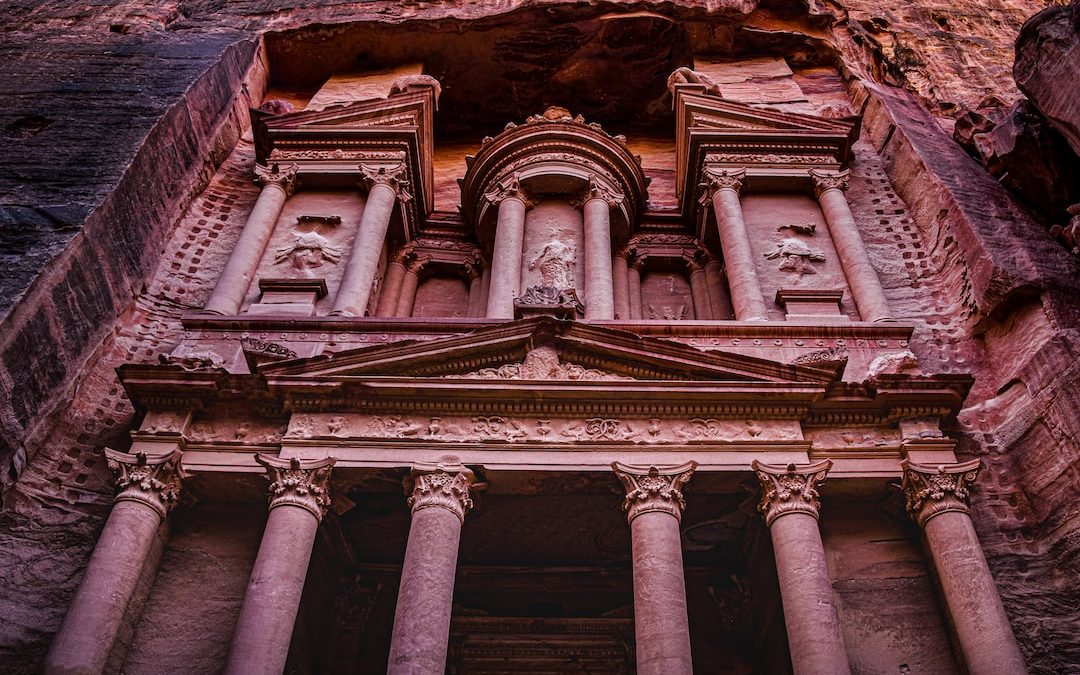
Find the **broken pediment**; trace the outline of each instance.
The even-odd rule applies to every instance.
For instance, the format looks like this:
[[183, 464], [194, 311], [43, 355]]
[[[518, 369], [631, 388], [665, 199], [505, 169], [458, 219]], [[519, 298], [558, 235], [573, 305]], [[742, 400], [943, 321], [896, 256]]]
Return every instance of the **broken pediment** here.
[[336, 354], [264, 364], [258, 369], [268, 382], [283, 383], [291, 379], [392, 378], [420, 378], [506, 380], [530, 380], [550, 382], [621, 380], [707, 382], [754, 382], [823, 387], [835, 378], [835, 370], [788, 364], [738, 354], [715, 351], [703, 352], [688, 346], [603, 327], [539, 317], [481, 329], [465, 335], [420, 342], [366, 347]]
[[684, 204], [692, 203], [697, 191], [698, 178], [707, 162], [710, 167], [746, 168], [749, 177], [770, 176], [780, 177], [805, 173], [807, 169], [839, 170], [846, 164], [859, 131], [859, 118], [832, 119], [759, 107], [722, 98], [718, 90], [705, 80], [695, 81], [688, 75], [685, 81], [671, 83], [676, 117], [677, 188]]

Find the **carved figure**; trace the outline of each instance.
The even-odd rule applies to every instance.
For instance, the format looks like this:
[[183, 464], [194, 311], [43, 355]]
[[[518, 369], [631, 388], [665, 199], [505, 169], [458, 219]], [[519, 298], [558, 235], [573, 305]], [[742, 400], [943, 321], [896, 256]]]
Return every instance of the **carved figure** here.
[[780, 258], [779, 270], [795, 272], [800, 278], [806, 274], [815, 274], [816, 272], [810, 262], [823, 262], [826, 258], [822, 251], [810, 248], [804, 241], [789, 236], [777, 243], [774, 249], [762, 255], [769, 260]]
[[207, 350], [201, 351], [190, 351], [185, 354], [163, 354], [159, 356], [160, 363], [167, 365], [176, 365], [187, 371], [194, 371], [221, 368], [224, 366], [224, 358], [212, 351]]
[[667, 81], [667, 87], [673, 96], [676, 84], [699, 84], [705, 87], [706, 92], [719, 96], [723, 95], [722, 94], [718, 85], [710, 76], [687, 67], [680, 67], [671, 73]]
[[334, 245], [327, 239], [317, 232], [295, 233], [295, 239], [291, 244], [278, 248], [276, 252], [275, 263], [280, 264], [290, 259], [294, 267], [300, 270], [321, 267], [324, 260], [334, 264], [340, 260], [344, 249]]
[[539, 269], [543, 286], [560, 290], [574, 288], [574, 265], [576, 257], [576, 249], [558, 240], [552, 240], [544, 247], [540, 253], [531, 260], [528, 266], [529, 270]]
[[646, 307], [650, 319], [659, 320], [677, 321], [686, 319], [688, 315], [688, 307], [685, 303], [677, 306], [671, 305], [660, 306], [659, 310], [650, 303]]

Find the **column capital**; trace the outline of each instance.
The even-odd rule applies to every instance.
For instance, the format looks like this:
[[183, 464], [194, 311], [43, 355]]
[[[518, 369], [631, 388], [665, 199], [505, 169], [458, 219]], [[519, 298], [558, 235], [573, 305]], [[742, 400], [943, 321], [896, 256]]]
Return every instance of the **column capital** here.
[[360, 164], [359, 169], [362, 177], [362, 181], [368, 191], [378, 185], [382, 185], [391, 189], [398, 200], [404, 202], [410, 201], [413, 197], [408, 191], [409, 184], [407, 167], [403, 162], [394, 165], [376, 164]]
[[699, 271], [703, 271], [705, 266], [710, 258], [707, 252], [699, 248], [691, 251], [684, 251], [682, 257], [687, 267], [688, 272], [692, 274]]
[[108, 465], [117, 475], [117, 486], [119, 490], [114, 501], [134, 501], [142, 503], [153, 509], [163, 520], [178, 501], [182, 479], [186, 477], [181, 465], [182, 452], [178, 449], [165, 454], [152, 456], [142, 452], [132, 454], [121, 452], [106, 448], [105, 453]]
[[410, 243], [400, 246], [391, 256], [391, 261], [405, 266], [411, 259], [415, 258], [416, 254], [414, 245]]
[[591, 174], [588, 180], [588, 184], [581, 197], [574, 202], [575, 208], [582, 208], [589, 202], [595, 200], [600, 200], [607, 204], [609, 208], [614, 208], [623, 202], [625, 197], [622, 193], [603, 184], [595, 174]]
[[644, 267], [648, 259], [648, 254], [632, 248], [629, 252], [629, 257], [628, 261], [629, 267], [634, 269], [640, 272]]
[[902, 488], [904, 492], [907, 512], [922, 528], [934, 516], [950, 511], [969, 513], [969, 491], [976, 478], [982, 462], [977, 459], [967, 462], [954, 464], [932, 465], [915, 464], [906, 459], [900, 462], [903, 470]]
[[816, 198], [820, 198], [821, 194], [830, 189], [836, 189], [842, 191], [848, 190], [848, 182], [850, 175], [850, 170], [838, 172], [826, 171], [811, 168], [808, 172], [813, 182], [815, 194]]
[[820, 509], [819, 494], [816, 488], [825, 481], [826, 474], [833, 464], [827, 459], [820, 462], [799, 467], [792, 463], [785, 466], [764, 464], [755, 460], [751, 465], [762, 487], [763, 493], [757, 509], [765, 516], [766, 524], [770, 526], [778, 517], [791, 513], [804, 513], [818, 518]]
[[457, 457], [447, 456], [437, 463], [418, 463], [413, 465], [409, 475], [404, 482], [406, 493], [410, 495], [407, 502], [414, 513], [426, 508], [442, 508], [454, 513], [463, 523], [465, 515], [474, 505], [470, 495], [470, 490], [477, 485], [475, 474], [461, 463]]
[[256, 164], [254, 170], [255, 175], [254, 182], [264, 188], [272, 185], [282, 190], [288, 198], [292, 196], [298, 184], [299, 167], [296, 163], [282, 166], [276, 162], [268, 166]]
[[482, 259], [478, 256], [467, 260], [463, 264], [463, 270], [466, 277], [470, 282], [478, 279], [483, 275], [484, 264]]
[[483, 198], [492, 204], [497, 206], [507, 199], [515, 199], [519, 201], [528, 209], [534, 207], [534, 201], [529, 197], [521, 183], [519, 174], [514, 173], [496, 180], [484, 193]]
[[329, 491], [329, 481], [331, 470], [336, 461], [332, 458], [314, 460], [286, 459], [256, 453], [256, 461], [266, 469], [266, 478], [270, 481], [269, 490], [269, 510], [288, 505], [306, 509], [321, 520], [331, 502]]
[[691, 478], [697, 466], [697, 462], [691, 461], [675, 467], [659, 468], [655, 466], [636, 466], [613, 462], [611, 467], [626, 490], [626, 495], [622, 505], [630, 522], [643, 513], [655, 511], [667, 513], [680, 520], [686, 503], [681, 489]]
[[733, 190], [737, 195], [741, 190], [743, 181], [746, 175], [746, 169], [733, 169], [711, 168], [706, 166], [701, 174], [702, 182], [698, 185], [702, 192], [699, 202], [703, 205], [708, 205], [716, 191], [723, 189]]
[[406, 263], [406, 271], [409, 273], [418, 275], [431, 260], [431, 256], [425, 256], [421, 257], [416, 257]]

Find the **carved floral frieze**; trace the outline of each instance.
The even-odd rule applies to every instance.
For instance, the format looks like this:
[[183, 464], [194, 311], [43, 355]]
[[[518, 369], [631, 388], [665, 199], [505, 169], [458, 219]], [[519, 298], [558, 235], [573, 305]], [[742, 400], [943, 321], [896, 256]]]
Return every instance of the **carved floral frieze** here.
[[779, 442], [802, 440], [802, 433], [798, 420], [726, 420], [707, 418], [673, 419], [666, 418], [624, 419], [611, 417], [551, 418], [498, 415], [451, 416], [412, 415], [315, 414], [293, 414], [285, 439], [394, 439], [430, 442], [527, 443], [598, 443], [665, 444]]

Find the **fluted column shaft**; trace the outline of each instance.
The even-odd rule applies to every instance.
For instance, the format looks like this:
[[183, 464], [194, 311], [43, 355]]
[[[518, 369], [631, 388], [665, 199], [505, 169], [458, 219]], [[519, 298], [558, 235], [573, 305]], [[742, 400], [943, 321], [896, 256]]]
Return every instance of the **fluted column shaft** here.
[[641, 286], [641, 275], [647, 256], [640, 254], [635, 255], [628, 268], [628, 294], [630, 318], [638, 320], [643, 319], [643, 304]]
[[268, 471], [270, 501], [268, 518], [236, 626], [225, 671], [229, 675], [259, 675], [283, 672], [286, 662], [317, 529], [329, 503], [328, 482], [334, 460], [285, 460], [259, 455], [257, 459]]
[[384, 317], [390, 317], [395, 316], [408, 261], [413, 254], [411, 247], [404, 247], [393, 255], [387, 266], [387, 271], [385, 276], [376, 311], [377, 316]]
[[417, 291], [419, 286], [420, 278], [423, 268], [427, 262], [427, 258], [410, 262], [407, 266], [402, 282], [398, 302], [395, 313], [396, 317], [408, 317], [412, 316]]
[[487, 318], [514, 319], [514, 300], [520, 291], [522, 254], [523, 250], [526, 211], [531, 205], [515, 176], [497, 184], [485, 196], [492, 204], [498, 204], [498, 215], [492, 261], [486, 313]]
[[736, 319], [742, 321], [766, 320], [767, 312], [740, 203], [739, 194], [745, 171], [705, 170], [705, 203], [711, 200], [721, 242]]
[[758, 509], [764, 514], [772, 540], [793, 669], [796, 675], [842, 675], [850, 672], [833, 590], [827, 569], [824, 549], [818, 526], [819, 501], [816, 488], [825, 478], [832, 461], [826, 460], [809, 466], [774, 466], [753, 462], [753, 468], [763, 488], [763, 496]]
[[388, 675], [439, 675], [445, 671], [460, 534], [465, 514], [472, 506], [470, 490], [475, 481], [474, 475], [454, 458], [446, 458], [443, 463], [435, 465], [417, 465], [413, 469], [406, 485], [412, 495], [409, 500], [413, 513], [399, 590], [387, 671]]
[[250, 213], [238, 240], [205, 307], [205, 311], [226, 315], [234, 315], [238, 313], [258, 267], [285, 203], [292, 194], [295, 187], [298, 167], [293, 164], [282, 169], [276, 164], [269, 167], [255, 166], [256, 182], [262, 185], [262, 190]]
[[350, 316], [364, 316], [370, 295], [374, 277], [384, 245], [396, 200], [410, 198], [403, 188], [408, 184], [406, 167], [402, 164], [392, 167], [361, 167], [368, 192], [361, 219], [335, 299], [332, 314]]
[[905, 460], [903, 484], [908, 511], [924, 530], [926, 540], [968, 671], [971, 675], [1024, 674], [1027, 669], [972, 523], [968, 504], [969, 490], [978, 473], [980, 461], [940, 466], [918, 465]]
[[616, 252], [612, 259], [612, 269], [613, 299], [616, 319], [627, 320], [631, 318], [628, 285], [628, 269], [627, 252], [624, 248], [622, 251]]
[[631, 528], [637, 673], [643, 675], [689, 674], [693, 672], [681, 544], [680, 522], [685, 503], [681, 490], [691, 477], [696, 466], [694, 462], [671, 468], [627, 466], [617, 462], [611, 465], [628, 493], [623, 503]]
[[181, 452], [177, 450], [165, 455], [150, 457], [140, 452], [135, 456], [106, 449], [108, 463], [118, 474], [119, 494], [91, 557], [81, 583], [46, 657], [43, 672], [49, 675], [89, 675], [103, 672], [159, 529], [168, 512], [177, 501], [183, 475], [180, 466]]
[[871, 263], [845, 194], [849, 172], [829, 173], [811, 170], [810, 174], [814, 182], [816, 194], [828, 225], [831, 237], [861, 319], [865, 321], [892, 320], [892, 314], [876, 271]]

